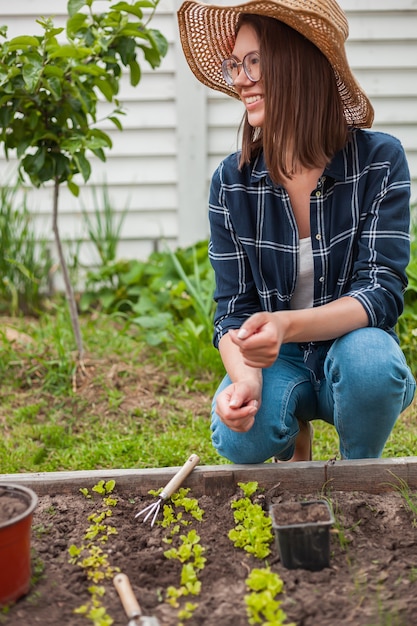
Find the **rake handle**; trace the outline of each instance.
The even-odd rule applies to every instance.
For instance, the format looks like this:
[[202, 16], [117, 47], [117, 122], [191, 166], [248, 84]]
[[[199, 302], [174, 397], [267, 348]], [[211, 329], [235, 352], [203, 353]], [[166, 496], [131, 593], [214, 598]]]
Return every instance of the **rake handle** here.
[[131, 619], [142, 616], [142, 611], [132, 589], [128, 576], [123, 573], [117, 573], [113, 579], [113, 583], [118, 593], [127, 617]]
[[173, 477], [164, 488], [160, 495], [161, 499], [167, 499], [177, 490], [184, 480], [192, 471], [199, 462], [200, 458], [196, 454], [192, 454], [180, 469]]

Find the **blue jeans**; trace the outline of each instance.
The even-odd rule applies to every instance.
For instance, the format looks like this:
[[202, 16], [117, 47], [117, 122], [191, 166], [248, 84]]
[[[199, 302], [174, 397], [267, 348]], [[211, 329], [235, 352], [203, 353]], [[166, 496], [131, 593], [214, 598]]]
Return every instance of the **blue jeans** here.
[[306, 352], [299, 344], [292, 343], [283, 345], [278, 358], [272, 366], [263, 370], [263, 382], [262, 403], [256, 416], [254, 426], [246, 433], [236, 433], [222, 423], [215, 411], [215, 401], [217, 394], [232, 382], [227, 375], [214, 396], [212, 415], [212, 443], [220, 454], [234, 463], [251, 464], [261, 463], [274, 456], [285, 461], [292, 457], [296, 438], [299, 431], [298, 420], [310, 421], [316, 419], [321, 419], [334, 425], [339, 437], [341, 457], [345, 459], [374, 458], [379, 457], [399, 415], [413, 400], [416, 384], [400, 348], [392, 336], [380, 329], [368, 327], [350, 332], [330, 344], [317, 344], [315, 352], [315, 367], [310, 369], [304, 359]]

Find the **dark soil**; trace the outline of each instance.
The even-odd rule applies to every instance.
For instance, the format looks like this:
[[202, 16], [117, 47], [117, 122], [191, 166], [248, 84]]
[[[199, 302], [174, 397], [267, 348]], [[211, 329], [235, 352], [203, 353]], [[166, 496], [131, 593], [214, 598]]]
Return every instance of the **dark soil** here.
[[8, 492], [7, 490], [0, 487], [0, 525], [5, 523], [17, 517], [22, 514], [27, 510], [28, 502], [20, 494], [20, 492]]
[[[287, 623], [292, 622], [298, 626], [410, 626], [416, 623], [417, 607], [417, 532], [415, 519], [398, 492], [382, 494], [328, 492], [336, 520], [330, 535], [331, 549], [330, 566], [320, 571], [288, 570], [281, 565], [275, 543], [267, 562], [284, 581], [283, 608], [287, 615]], [[88, 583], [84, 569], [69, 562], [69, 547], [73, 544], [79, 547], [83, 544], [89, 516], [103, 507], [102, 497], [95, 494], [90, 500], [81, 495], [50, 495], [40, 497], [33, 521], [33, 568], [37, 578], [29, 594], [0, 615], [0, 625], [25, 626], [34, 624], [80, 626], [91, 624], [85, 617], [74, 613], [74, 609], [89, 602]], [[181, 563], [163, 556], [170, 546], [162, 540], [169, 532], [160, 525], [150, 526], [134, 519], [135, 513], [148, 503], [149, 499], [130, 494], [117, 494], [117, 484], [113, 495], [119, 499], [106, 523], [118, 529], [101, 547], [107, 553], [110, 565], [127, 574], [145, 615], [156, 616], [163, 626], [177, 626], [179, 612], [165, 601], [168, 586], [180, 587]], [[192, 618], [183, 623], [187, 626], [246, 626], [248, 622], [244, 600], [246, 578], [250, 570], [267, 564], [234, 547], [227, 534], [234, 524], [230, 498], [202, 496], [197, 500], [205, 513], [203, 522], [194, 521], [183, 532], [195, 527], [205, 548], [206, 565], [200, 574], [203, 589], [198, 596], [188, 596], [188, 600], [199, 603]], [[124, 625], [128, 622], [110, 577], [102, 583], [106, 591], [101, 601], [116, 625]], [[277, 489], [260, 500], [268, 507], [272, 503], [317, 499], [321, 494], [290, 494]], [[238, 487], [235, 498], [242, 496]]]

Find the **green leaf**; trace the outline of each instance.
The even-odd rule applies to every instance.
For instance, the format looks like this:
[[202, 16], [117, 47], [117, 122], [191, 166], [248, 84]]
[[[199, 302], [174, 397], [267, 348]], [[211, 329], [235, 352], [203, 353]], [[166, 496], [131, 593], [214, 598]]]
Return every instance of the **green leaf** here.
[[110, 138], [106, 133], [101, 130], [97, 129], [92, 129], [88, 134], [87, 138], [89, 150], [106, 147], [111, 148], [112, 146], [112, 142]]
[[94, 84], [100, 91], [109, 102], [111, 102], [115, 93], [117, 93], [117, 89], [116, 92], [114, 88], [110, 80], [102, 79], [98, 79], [94, 81]]
[[85, 26], [87, 19], [87, 15], [80, 13], [76, 13], [69, 18], [66, 24], [66, 31], [69, 38], [73, 38], [81, 28]]
[[164, 35], [158, 30], [154, 29], [149, 29], [148, 32], [149, 37], [155, 47], [163, 58], [166, 55], [168, 50], [168, 41]]
[[71, 180], [67, 180], [67, 184], [68, 188], [72, 194], [73, 195], [76, 197], [80, 196], [79, 195], [79, 192], [80, 190], [78, 185], [76, 184]]
[[85, 156], [82, 152], [79, 152], [75, 154], [74, 153], [73, 158], [79, 171], [82, 175], [85, 182], [87, 182], [91, 174], [91, 167], [89, 162]]
[[121, 132], [123, 129], [122, 125], [120, 121], [120, 119], [113, 115], [108, 117], [109, 121], [111, 121]]
[[144, 46], [140, 46], [143, 50], [145, 59], [153, 69], [158, 68], [161, 62], [161, 58], [160, 55], [158, 51], [152, 48], [149, 48]]
[[[116, 4], [111, 6], [111, 10], [122, 11], [134, 15], [140, 19], [143, 17], [143, 12], [139, 3], [132, 5], [126, 2], [119, 2]], [[148, 4], [147, 6], [152, 6], [152, 4]], [[147, 5], [143, 5], [141, 6], [145, 6]]]
[[104, 152], [101, 148], [92, 148], [90, 145], [89, 148], [93, 154], [99, 158], [102, 162], [105, 162], [106, 160], [106, 156]]
[[50, 92], [56, 100], [60, 99], [62, 96], [62, 80], [56, 77], [51, 77], [50, 79], [43, 82], [43, 84]]
[[41, 76], [42, 71], [42, 67], [39, 65], [28, 64], [23, 65], [22, 71], [22, 75], [25, 85], [29, 92], [34, 92], [37, 85]]
[[19, 36], [10, 40], [7, 48], [11, 51], [28, 48], [29, 47], [33, 47], [38, 48], [40, 44], [39, 39], [33, 36]]
[[86, 1], [84, 0], [69, 0], [67, 4], [67, 9], [68, 13], [71, 17], [77, 13], [82, 7], [86, 5]]
[[141, 77], [141, 70], [139, 65], [136, 60], [129, 62], [130, 74], [130, 84], [133, 86], [137, 86], [140, 81]]
[[55, 65], [48, 64], [44, 66], [44, 70], [43, 71], [45, 76], [49, 78], [52, 77], [61, 78], [61, 80], [64, 76], [64, 72], [65, 73], [63, 69]]
[[49, 53], [49, 58], [52, 59], [58, 58], [67, 59], [78, 59], [78, 60], [87, 58], [88, 56], [92, 54], [92, 50], [87, 47], [77, 46], [70, 44], [60, 45], [54, 46], [54, 52], [52, 49]]

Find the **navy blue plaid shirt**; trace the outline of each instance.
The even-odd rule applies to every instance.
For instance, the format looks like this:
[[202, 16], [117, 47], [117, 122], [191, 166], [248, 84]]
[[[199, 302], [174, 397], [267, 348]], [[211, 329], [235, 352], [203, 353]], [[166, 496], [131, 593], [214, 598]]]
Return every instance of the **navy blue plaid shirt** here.
[[[367, 312], [370, 326], [379, 327], [394, 335], [394, 327], [403, 308], [403, 293], [407, 283], [406, 269], [409, 259], [409, 225], [410, 175], [403, 148], [396, 138], [383, 133], [354, 129], [345, 148], [337, 153], [323, 174], [316, 189], [311, 195], [310, 213], [311, 235], [314, 264], [314, 306], [321, 306], [347, 294], [359, 300]], [[298, 233], [288, 194], [282, 186], [273, 183], [268, 173], [262, 153], [249, 165], [238, 171], [239, 152], [224, 159], [212, 177], [209, 205], [210, 235], [209, 256], [216, 275], [215, 299], [216, 303], [214, 345], [231, 328], [239, 328], [246, 318], [258, 311], [278, 311], [288, 309], [296, 285], [299, 244]]]

